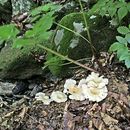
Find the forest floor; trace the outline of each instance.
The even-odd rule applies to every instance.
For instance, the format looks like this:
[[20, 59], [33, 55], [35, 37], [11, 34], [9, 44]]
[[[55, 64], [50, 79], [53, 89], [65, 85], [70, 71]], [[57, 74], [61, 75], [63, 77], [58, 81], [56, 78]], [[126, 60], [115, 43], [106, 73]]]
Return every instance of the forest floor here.
[[[62, 103], [57, 103], [53, 102], [49, 105], [45, 105], [41, 103], [36, 102], [34, 98], [28, 97], [26, 94], [17, 96], [16, 100], [11, 103], [6, 100], [11, 97], [5, 97], [1, 98], [0, 107], [0, 130], [130, 130], [130, 77], [129, 72], [122, 64], [116, 63], [111, 64], [107, 63], [103, 68], [105, 72], [101, 73], [110, 80], [107, 86], [109, 91], [107, 97], [102, 101], [98, 103], [87, 101], [89, 100], [81, 101], [77, 101], [73, 100]], [[43, 83], [46, 82], [48, 87], [42, 91], [46, 93], [50, 93], [54, 90], [63, 90], [63, 85], [66, 79], [60, 79], [50, 82], [48, 78], [46, 81], [44, 79]], [[88, 75], [88, 71], [80, 69], [77, 69], [72, 79], [80, 80]], [[88, 65], [97, 69], [96, 65]]]

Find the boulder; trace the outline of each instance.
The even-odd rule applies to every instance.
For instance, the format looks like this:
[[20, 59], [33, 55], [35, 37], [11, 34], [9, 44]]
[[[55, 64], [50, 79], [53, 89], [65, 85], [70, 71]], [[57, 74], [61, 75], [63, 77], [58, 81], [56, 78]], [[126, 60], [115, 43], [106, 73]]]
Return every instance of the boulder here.
[[[55, 34], [53, 42], [53, 49], [63, 55], [75, 60], [91, 57], [93, 55], [91, 49], [90, 44], [85, 40], [76, 33], [78, 33], [83, 36], [84, 36], [84, 38], [88, 39], [87, 33], [82, 14], [78, 12], [74, 13], [71, 13], [63, 17], [59, 23], [59, 25]], [[90, 15], [87, 13], [85, 13], [85, 15], [90, 33], [92, 44], [98, 53], [101, 51], [108, 51], [108, 49], [113, 42], [114, 42], [116, 35], [116, 29], [110, 26], [109, 20], [107, 18], [103, 18], [99, 16]], [[67, 68], [70, 66], [68, 65], [63, 65], [64, 63], [64, 61], [58, 62], [58, 60], [55, 61], [57, 62], [53, 65], [50, 65], [49, 68], [53, 74], [62, 77], [68, 76], [68, 75], [72, 74], [72, 73], [71, 69]], [[52, 60], [55, 59], [55, 56], [53, 55], [49, 57], [51, 61]], [[75, 33], [71, 32], [74, 31], [75, 31]]]
[[[78, 59], [92, 56], [92, 53], [90, 48], [90, 44], [87, 43], [84, 39], [77, 35], [61, 27], [58, 27], [57, 30], [54, 40], [54, 48], [59, 52], [64, 55], [69, 55], [67, 56], [73, 59]], [[88, 27], [90, 32], [92, 43], [95, 48], [97, 52], [102, 51], [107, 51], [108, 49], [115, 39], [116, 33], [116, 29], [110, 26], [109, 20], [107, 18], [103, 18], [99, 16], [91, 16], [86, 13], [85, 12], [86, 19], [88, 23]], [[81, 13], [72, 13], [62, 18], [62, 20], [58, 23], [74, 31], [79, 33], [88, 39], [86, 31], [86, 26], [85, 28], [83, 17]]]
[[9, 47], [5, 47], [1, 50], [0, 55], [0, 79], [28, 79], [32, 77], [33, 76], [41, 75], [43, 74], [43, 70], [42, 69], [43, 63], [40, 63], [36, 60], [34, 55], [44, 55], [44, 50], [37, 47], [33, 45], [34, 46], [27, 46], [21, 49], [17, 49]]
[[7, 23], [9, 23], [11, 21], [12, 15], [12, 9], [11, 2], [8, 0], [1, 0], [0, 3], [0, 24]]
[[29, 12], [31, 8], [32, 8], [34, 4], [32, 0], [11, 0], [12, 8], [12, 12], [13, 16], [16, 15], [26, 12]]

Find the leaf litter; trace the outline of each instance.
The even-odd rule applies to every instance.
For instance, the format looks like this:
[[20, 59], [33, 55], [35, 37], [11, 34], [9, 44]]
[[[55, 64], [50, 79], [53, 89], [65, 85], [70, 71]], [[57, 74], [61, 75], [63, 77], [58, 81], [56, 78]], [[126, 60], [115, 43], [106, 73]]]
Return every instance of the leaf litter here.
[[[53, 102], [49, 105], [45, 105], [41, 102], [36, 102], [35, 98], [29, 97], [25, 92], [25, 95], [15, 99], [11, 103], [6, 99], [11, 97], [2, 96], [0, 99], [0, 130], [20, 130], [18, 129], [35, 130], [130, 130], [130, 92], [129, 75], [127, 75], [125, 71], [118, 71], [122, 70], [122, 66], [118, 65], [112, 69], [105, 65], [107, 72], [105, 75], [109, 80], [108, 89], [108, 95], [103, 101], [96, 103], [97, 102], [92, 102], [88, 100], [81, 101], [69, 100], [65, 102], [59, 103]], [[48, 95], [54, 91], [52, 90], [59, 91], [63, 91], [63, 84], [65, 83], [65, 79], [59, 79], [59, 82], [48, 78], [43, 82], [44, 86], [49, 86], [42, 90]], [[78, 69], [75, 73], [74, 80], [80, 80], [81, 78], [85, 78], [88, 74], [88, 72]], [[125, 78], [122, 76], [125, 75]]]

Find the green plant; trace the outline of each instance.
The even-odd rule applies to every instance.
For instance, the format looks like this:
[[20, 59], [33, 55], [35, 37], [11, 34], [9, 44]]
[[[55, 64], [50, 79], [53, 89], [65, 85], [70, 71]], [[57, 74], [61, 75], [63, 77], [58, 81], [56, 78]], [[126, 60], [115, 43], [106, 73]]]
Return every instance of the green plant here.
[[125, 18], [128, 14], [130, 11], [130, 3], [128, 3], [124, 0], [98, 0], [98, 2], [90, 9], [89, 14], [93, 15], [94, 14], [98, 14], [102, 16], [110, 16], [112, 20], [111, 21], [112, 24], [115, 25], [120, 25], [117, 30], [120, 35], [121, 36], [116, 36], [117, 42], [113, 43], [110, 48], [109, 51], [112, 52], [116, 52], [117, 56], [119, 60], [120, 61], [124, 61], [127, 68], [130, 68], [130, 51], [129, 47], [130, 41], [130, 24], [129, 27], [123, 26], [121, 26], [122, 22], [123, 24], [123, 18]]
[[91, 14], [97, 13], [102, 16], [108, 15], [109, 16], [113, 19], [114, 19], [118, 20], [116, 21], [120, 23], [122, 19], [126, 16], [127, 16], [127, 15], [130, 11], [130, 3], [125, 2], [125, 0], [98, 0], [98, 1], [92, 8], [89, 12]]
[[[57, 73], [60, 73], [60, 70], [64, 62], [64, 60], [66, 60], [77, 65], [82, 67], [91, 71], [95, 71], [94, 70], [84, 65], [80, 64], [80, 63], [60, 54], [53, 50], [52, 51], [52, 46], [48, 46], [50, 45], [45, 42], [51, 40], [52, 33], [51, 28], [53, 24], [54, 18], [54, 14], [56, 10], [60, 8], [60, 6], [52, 4], [48, 4], [37, 8], [30, 12], [30, 19], [31, 23], [33, 26], [33, 28], [26, 31], [23, 35], [23, 36], [18, 37], [19, 30], [12, 24], [6, 25], [0, 27], [0, 30], [6, 30], [5, 33], [5, 34], [0, 33], [1, 38], [0, 40], [6, 41], [11, 41], [13, 45], [13, 48], [20, 48], [24, 46], [35, 44], [39, 47], [42, 48], [47, 51], [49, 56], [48, 55], [47, 60], [45, 64], [50, 69], [53, 74], [57, 75]], [[85, 37], [84, 39], [89, 42]], [[54, 55], [49, 55], [51, 53]], [[52, 56], [55, 55], [57, 56]]]
[[117, 30], [119, 34], [120, 32], [121, 36], [116, 36], [117, 42], [113, 43], [110, 48], [109, 51], [112, 52], [116, 52], [117, 56], [119, 59], [119, 61], [124, 61], [126, 66], [128, 67], [126, 68], [130, 68], [130, 51], [129, 47], [130, 41], [130, 24], [129, 27], [123, 26], [118, 27]]

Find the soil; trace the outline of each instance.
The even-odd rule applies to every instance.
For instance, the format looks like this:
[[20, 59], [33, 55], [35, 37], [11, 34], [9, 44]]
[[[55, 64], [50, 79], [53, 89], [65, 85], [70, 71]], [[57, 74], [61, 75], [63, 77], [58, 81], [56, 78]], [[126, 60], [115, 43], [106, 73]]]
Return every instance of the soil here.
[[[107, 59], [108, 62], [104, 62], [103, 67], [104, 72], [102, 74], [109, 79], [108, 90], [109, 90], [107, 98], [102, 101], [98, 103], [94, 102], [91, 102], [87, 100], [83, 101], [68, 100], [67, 102], [63, 103], [57, 103], [53, 102], [49, 105], [45, 105], [41, 102], [36, 102], [35, 98], [28, 96], [31, 90], [27, 90], [23, 95], [14, 95], [11, 97], [6, 96], [2, 96], [0, 100], [0, 130], [130, 130], [130, 78], [129, 71], [121, 64], [113, 62], [114, 63], [110, 63], [110, 57], [108, 58], [104, 57], [104, 61]], [[51, 78], [47, 78], [42, 81], [44, 87], [42, 92], [49, 94], [54, 90], [58, 90], [63, 91], [63, 85], [66, 79]], [[79, 68], [75, 70], [75, 74], [72, 78], [78, 80], [82, 78], [87, 76], [90, 72]], [[97, 70], [101, 73], [101, 72], [96, 62], [92, 62], [88, 65]], [[101, 58], [99, 61], [103, 61]]]

